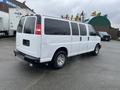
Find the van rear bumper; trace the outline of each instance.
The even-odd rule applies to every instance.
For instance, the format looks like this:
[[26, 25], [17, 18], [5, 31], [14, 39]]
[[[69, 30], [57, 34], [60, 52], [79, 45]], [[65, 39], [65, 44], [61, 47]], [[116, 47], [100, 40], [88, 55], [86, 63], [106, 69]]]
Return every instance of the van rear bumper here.
[[14, 55], [17, 56], [23, 60], [24, 60], [30, 63], [40, 63], [40, 58], [37, 58], [23, 53], [17, 50], [14, 50]]

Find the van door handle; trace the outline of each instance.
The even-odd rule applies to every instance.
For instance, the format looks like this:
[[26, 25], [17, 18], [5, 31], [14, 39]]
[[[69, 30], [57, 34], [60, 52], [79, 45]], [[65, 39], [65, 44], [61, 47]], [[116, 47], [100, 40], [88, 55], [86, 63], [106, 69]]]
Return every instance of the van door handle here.
[[82, 37], [80, 37], [80, 41], [82, 41]]
[[90, 39], [90, 37], [88, 37], [88, 42]]

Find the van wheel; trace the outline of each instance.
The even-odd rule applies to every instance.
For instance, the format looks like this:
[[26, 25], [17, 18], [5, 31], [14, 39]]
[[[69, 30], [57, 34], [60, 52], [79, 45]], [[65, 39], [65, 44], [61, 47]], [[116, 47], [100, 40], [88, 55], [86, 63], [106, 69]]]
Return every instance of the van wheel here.
[[100, 49], [99, 45], [96, 45], [96, 46], [93, 52], [92, 52], [94, 56], [97, 56], [99, 53]]
[[52, 64], [53, 68], [58, 69], [62, 68], [62, 66], [63, 68], [66, 62], [67, 56], [67, 54], [63, 51], [58, 51], [54, 56], [52, 62]]
[[6, 30], [5, 35], [6, 36], [10, 35], [9, 34]]

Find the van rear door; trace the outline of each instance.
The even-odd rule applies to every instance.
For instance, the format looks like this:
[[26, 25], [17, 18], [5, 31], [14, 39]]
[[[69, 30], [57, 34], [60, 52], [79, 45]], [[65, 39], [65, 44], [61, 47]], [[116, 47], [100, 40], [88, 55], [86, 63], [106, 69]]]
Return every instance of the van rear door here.
[[27, 17], [23, 17], [20, 21], [18, 27], [16, 39], [16, 49], [25, 54], [38, 58], [40, 58], [40, 49], [41, 35], [41, 31], [40, 33], [41, 29], [41, 19], [39, 15], [39, 17], [37, 16], [25, 16]]

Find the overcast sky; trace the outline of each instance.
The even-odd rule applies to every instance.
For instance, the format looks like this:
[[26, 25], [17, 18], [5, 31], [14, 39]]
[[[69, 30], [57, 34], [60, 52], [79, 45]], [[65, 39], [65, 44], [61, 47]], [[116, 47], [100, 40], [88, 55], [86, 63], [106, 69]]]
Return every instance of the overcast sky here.
[[[26, 0], [26, 3], [30, 8], [35, 10], [35, 12], [36, 12], [43, 15], [55, 16], [59, 16], [67, 14], [76, 14], [82, 11], [83, 9], [88, 17], [92, 11], [101, 11], [103, 15], [104, 14], [108, 14], [108, 18], [110, 19], [113, 24], [120, 24], [120, 0]], [[22, 2], [25, 0], [18, 0]]]

